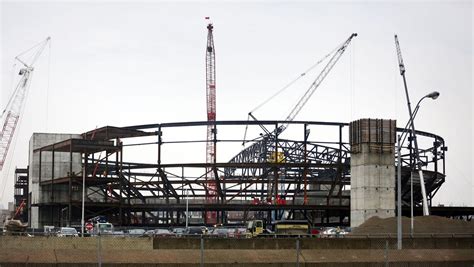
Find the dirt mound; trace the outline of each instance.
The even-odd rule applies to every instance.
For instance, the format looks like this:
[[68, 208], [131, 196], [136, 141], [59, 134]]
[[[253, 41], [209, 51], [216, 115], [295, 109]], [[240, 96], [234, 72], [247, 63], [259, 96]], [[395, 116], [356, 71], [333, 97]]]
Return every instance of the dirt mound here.
[[[420, 216], [414, 218], [414, 233], [432, 234], [474, 234], [474, 221], [469, 222], [467, 221], [458, 220], [435, 216]], [[376, 217], [371, 217], [365, 222], [352, 230], [352, 234], [397, 234], [397, 218], [395, 217], [383, 219]], [[410, 218], [406, 217], [402, 217], [402, 225], [403, 233], [410, 234]]]

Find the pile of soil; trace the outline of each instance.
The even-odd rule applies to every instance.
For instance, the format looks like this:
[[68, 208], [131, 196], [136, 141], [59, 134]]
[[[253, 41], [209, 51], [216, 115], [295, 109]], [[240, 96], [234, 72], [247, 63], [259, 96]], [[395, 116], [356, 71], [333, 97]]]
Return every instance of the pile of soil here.
[[[474, 221], [465, 221], [436, 216], [420, 216], [414, 218], [414, 234], [474, 234]], [[378, 217], [372, 217], [358, 227], [352, 229], [351, 234], [357, 235], [374, 234], [397, 234], [397, 218], [394, 217], [382, 219]], [[402, 217], [402, 227], [403, 233], [410, 234], [410, 218], [406, 217]]]

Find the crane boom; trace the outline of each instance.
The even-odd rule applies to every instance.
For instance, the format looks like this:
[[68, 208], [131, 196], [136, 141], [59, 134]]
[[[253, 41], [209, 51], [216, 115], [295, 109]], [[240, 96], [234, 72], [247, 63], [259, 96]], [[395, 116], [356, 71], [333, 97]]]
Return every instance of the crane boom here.
[[397, 35], [394, 36], [395, 40], [396, 48], [398, 61], [399, 65], [400, 75], [404, 76], [405, 72], [405, 67], [403, 61], [402, 55], [399, 43]]
[[[290, 112], [288, 116], [284, 120], [289, 122], [294, 120], [295, 118], [323, 81], [343, 54], [353, 38], [357, 36], [357, 33], [353, 33], [335, 52], [321, 72], [307, 90]], [[279, 134], [287, 128], [289, 124], [286, 123], [279, 126], [277, 134]]]
[[0, 134], [0, 171], [2, 171], [4, 164], [5, 164], [9, 149], [13, 139], [20, 117], [23, 105], [32, 76], [34, 68], [33, 66], [36, 61], [50, 40], [50, 36], [46, 40], [37, 45], [38, 47], [30, 63], [25, 63], [18, 55], [15, 59], [21, 63], [25, 67], [20, 70], [19, 75], [22, 76], [18, 83], [1, 116], [3, 122]]
[[422, 166], [423, 166], [420, 158], [414, 122], [413, 118], [414, 118], [411, 106], [405, 73], [405, 65], [404, 65], [400, 46], [397, 35], [394, 36], [397, 54], [399, 66], [400, 74], [403, 80], [409, 114], [410, 119], [409, 122], [411, 132], [415, 148], [415, 156], [419, 173], [420, 185], [422, 193], [423, 211], [423, 216], [428, 216], [429, 214], [428, 204], [427, 200], [425, 184], [423, 174]]
[[[207, 116], [208, 122], [213, 122], [216, 120], [216, 82], [215, 59], [215, 54], [213, 34], [213, 26], [210, 22], [207, 26], [208, 30], [206, 52], [206, 94]], [[206, 170], [206, 201], [211, 204], [217, 200], [217, 194], [216, 173], [213, 169], [208, 167]], [[215, 129], [215, 124], [209, 123], [207, 127], [206, 156], [206, 163], [211, 164], [215, 163], [216, 159], [216, 149], [214, 141]], [[217, 213], [214, 211], [205, 211], [206, 223], [213, 224], [217, 223]]]

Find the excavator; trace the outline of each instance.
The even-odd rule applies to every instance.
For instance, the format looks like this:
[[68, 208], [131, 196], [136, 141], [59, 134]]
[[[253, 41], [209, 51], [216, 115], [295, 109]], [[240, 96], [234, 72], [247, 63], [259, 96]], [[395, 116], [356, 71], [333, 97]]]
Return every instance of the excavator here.
[[17, 219], [18, 217], [23, 211], [26, 205], [26, 199], [23, 199], [21, 203], [17, 208], [14, 214], [11, 218], [7, 218], [5, 221], [3, 228], [5, 233], [8, 234], [13, 234], [13, 235], [17, 234], [21, 234], [25, 232], [27, 228], [27, 224], [22, 223], [21, 220]]

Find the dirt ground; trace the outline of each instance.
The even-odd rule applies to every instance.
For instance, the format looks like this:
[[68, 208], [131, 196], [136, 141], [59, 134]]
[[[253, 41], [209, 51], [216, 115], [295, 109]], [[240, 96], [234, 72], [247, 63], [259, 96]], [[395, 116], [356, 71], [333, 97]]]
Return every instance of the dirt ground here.
[[[443, 217], [433, 216], [420, 216], [414, 218], [414, 234], [474, 234], [474, 221], [468, 222], [469, 221], [456, 220]], [[360, 234], [397, 234], [397, 218], [395, 217], [383, 219], [376, 217], [372, 217], [358, 227], [353, 229], [351, 234], [355, 235]], [[403, 233], [410, 233], [410, 218], [406, 217], [402, 217], [402, 225]]]

